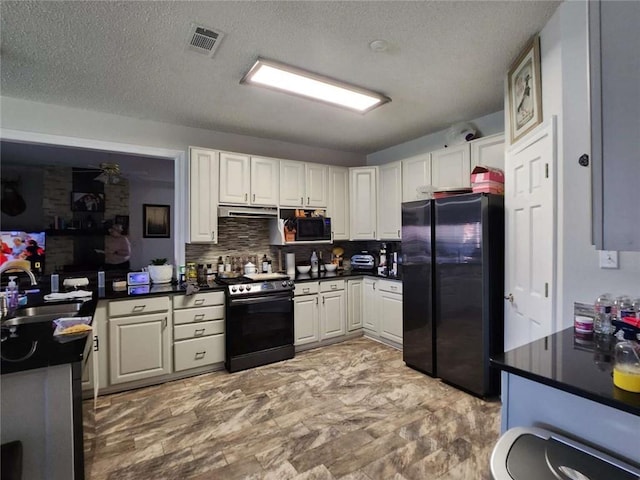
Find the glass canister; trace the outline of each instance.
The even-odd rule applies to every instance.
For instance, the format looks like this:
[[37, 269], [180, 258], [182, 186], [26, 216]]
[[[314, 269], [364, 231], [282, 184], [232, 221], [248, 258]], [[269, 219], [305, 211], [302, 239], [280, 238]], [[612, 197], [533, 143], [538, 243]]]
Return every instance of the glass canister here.
[[640, 393], [640, 344], [636, 336], [640, 333], [640, 322], [636, 322], [636, 325], [620, 321], [614, 321], [614, 325], [624, 332], [624, 340], [618, 342], [615, 347], [614, 354], [613, 383], [620, 389], [636, 393]]
[[188, 262], [186, 265], [185, 281], [187, 282], [196, 283], [198, 282], [198, 273], [195, 262]]

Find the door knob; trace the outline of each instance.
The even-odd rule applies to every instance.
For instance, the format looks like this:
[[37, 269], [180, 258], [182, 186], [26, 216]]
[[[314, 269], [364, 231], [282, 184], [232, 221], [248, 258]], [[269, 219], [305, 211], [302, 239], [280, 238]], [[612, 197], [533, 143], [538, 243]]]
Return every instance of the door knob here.
[[511, 303], [515, 302], [514, 301], [514, 297], [510, 292], [508, 296], [504, 296], [504, 299], [509, 301]]

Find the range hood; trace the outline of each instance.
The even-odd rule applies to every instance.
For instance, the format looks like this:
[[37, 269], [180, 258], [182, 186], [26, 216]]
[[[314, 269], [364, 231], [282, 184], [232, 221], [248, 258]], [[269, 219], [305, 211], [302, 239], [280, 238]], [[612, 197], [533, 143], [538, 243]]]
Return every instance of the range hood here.
[[261, 207], [226, 206], [219, 206], [218, 213], [220, 217], [232, 217], [255, 218], [265, 218], [274, 219], [278, 218], [278, 212], [277, 208]]

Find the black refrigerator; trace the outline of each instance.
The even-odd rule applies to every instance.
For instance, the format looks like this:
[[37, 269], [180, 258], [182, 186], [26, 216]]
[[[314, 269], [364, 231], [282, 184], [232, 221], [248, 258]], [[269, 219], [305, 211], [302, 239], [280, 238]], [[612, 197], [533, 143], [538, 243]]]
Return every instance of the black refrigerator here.
[[472, 193], [443, 198], [402, 203], [403, 320], [403, 358], [406, 365], [481, 397], [495, 396], [500, 392], [499, 372], [489, 366], [490, 355], [503, 352], [504, 227], [504, 196], [481, 193]]

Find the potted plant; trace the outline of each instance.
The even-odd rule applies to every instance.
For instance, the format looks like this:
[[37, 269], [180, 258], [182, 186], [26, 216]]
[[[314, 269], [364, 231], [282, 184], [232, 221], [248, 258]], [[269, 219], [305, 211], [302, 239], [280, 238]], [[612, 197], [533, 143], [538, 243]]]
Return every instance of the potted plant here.
[[172, 281], [173, 271], [173, 267], [171, 264], [167, 264], [167, 258], [157, 258], [151, 260], [151, 263], [148, 267], [148, 271], [152, 282], [157, 284], [158, 283], [169, 283]]

